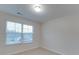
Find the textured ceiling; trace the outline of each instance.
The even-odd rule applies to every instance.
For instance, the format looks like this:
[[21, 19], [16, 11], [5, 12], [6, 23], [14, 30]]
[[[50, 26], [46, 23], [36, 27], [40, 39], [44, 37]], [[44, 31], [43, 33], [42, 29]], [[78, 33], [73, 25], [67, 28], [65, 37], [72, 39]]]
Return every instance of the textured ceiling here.
[[60, 17], [72, 15], [79, 14], [79, 5], [75, 4], [74, 5], [72, 4], [45, 4], [41, 6], [42, 10], [43, 11], [39, 13], [35, 12], [33, 8], [32, 9], [33, 5], [23, 4], [24, 5], [20, 4], [19, 4], [17, 5], [0, 5], [0, 11], [4, 11], [7, 12], [18, 15], [17, 13], [18, 11], [22, 13], [20, 16], [24, 17], [31, 20], [39, 22], [43, 22], [53, 19], [60, 18]]
[[[33, 8], [32, 9], [32, 5], [23, 5], [23, 7], [25, 11], [24, 12], [24, 16], [32, 20], [38, 21], [39, 22], [43, 22], [53, 19], [59, 18], [64, 16], [68, 16], [72, 15], [79, 14], [79, 5], [76, 4], [72, 5], [74, 4], [69, 5], [71, 4], [67, 5], [69, 4], [45, 4], [43, 5], [42, 5], [41, 9], [42, 7], [43, 11], [39, 13], [35, 12]], [[21, 7], [22, 9], [22, 4]]]

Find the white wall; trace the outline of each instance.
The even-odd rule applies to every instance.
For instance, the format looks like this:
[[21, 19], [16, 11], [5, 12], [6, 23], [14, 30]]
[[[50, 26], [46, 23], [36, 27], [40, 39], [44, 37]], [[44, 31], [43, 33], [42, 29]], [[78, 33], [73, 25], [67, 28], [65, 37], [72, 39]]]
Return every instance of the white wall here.
[[79, 16], [77, 15], [78, 16], [74, 15], [76, 16], [72, 15], [74, 16], [68, 16], [57, 19], [54, 19], [47, 22], [43, 24], [42, 29], [43, 39], [42, 44], [43, 46], [42, 47], [46, 48], [53, 51], [57, 52], [61, 54], [79, 54]]
[[[11, 54], [19, 52], [26, 50], [29, 50], [30, 49], [39, 47], [39, 41], [40, 37], [38, 36], [40, 36], [40, 32], [39, 27], [40, 29], [40, 24], [32, 21], [30, 21], [27, 19], [22, 18], [18, 16], [15, 16], [13, 15], [0, 12], [0, 52], [1, 56], [3, 54]], [[34, 32], [33, 43], [29, 44], [19, 44], [11, 45], [7, 45], [5, 44], [6, 38], [6, 34], [5, 36], [6, 32], [5, 34], [6, 26], [6, 21], [9, 21], [7, 20], [18, 22], [19, 20], [19, 22], [31, 25], [35, 26], [34, 27]]]

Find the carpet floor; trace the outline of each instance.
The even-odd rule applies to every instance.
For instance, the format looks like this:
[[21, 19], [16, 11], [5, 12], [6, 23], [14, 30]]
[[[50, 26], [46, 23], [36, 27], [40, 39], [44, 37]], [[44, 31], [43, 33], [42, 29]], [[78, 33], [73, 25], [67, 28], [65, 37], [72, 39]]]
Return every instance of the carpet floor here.
[[43, 48], [37, 48], [32, 50], [26, 51], [25, 51], [21, 53], [15, 54], [18, 55], [60, 55], [54, 52], [49, 51]]

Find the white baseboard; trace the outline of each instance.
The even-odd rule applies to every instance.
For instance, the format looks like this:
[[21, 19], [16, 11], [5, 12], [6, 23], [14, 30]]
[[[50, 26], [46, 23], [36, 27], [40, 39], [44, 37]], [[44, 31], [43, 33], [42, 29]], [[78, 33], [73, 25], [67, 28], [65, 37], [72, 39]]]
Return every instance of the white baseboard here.
[[64, 55], [64, 54], [58, 51], [51, 49], [45, 47], [41, 47], [43, 48], [50, 51], [55, 53], [59, 55]]
[[27, 49], [29, 50], [25, 49], [21, 51], [17, 51], [12, 53], [8, 53], [8, 55], [15, 55], [20, 53], [26, 51], [38, 48], [40, 47], [34, 47], [29, 49]]

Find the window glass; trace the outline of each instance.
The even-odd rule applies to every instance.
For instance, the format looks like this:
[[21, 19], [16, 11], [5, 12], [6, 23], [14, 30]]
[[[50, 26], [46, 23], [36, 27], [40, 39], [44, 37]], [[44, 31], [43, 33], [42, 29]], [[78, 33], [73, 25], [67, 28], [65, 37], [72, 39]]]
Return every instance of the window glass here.
[[23, 35], [24, 43], [31, 43], [33, 38], [33, 30], [32, 26], [27, 25], [23, 25]]
[[6, 30], [7, 34], [6, 36], [8, 37], [6, 37], [7, 41], [6, 43], [9, 44], [13, 44], [20, 43], [21, 37], [21, 24], [12, 22], [7, 22], [7, 32]]
[[7, 25], [6, 28], [6, 44], [11, 44], [24, 43], [32, 43], [33, 37], [33, 26], [28, 25], [19, 23], [13, 22], [8, 21], [6, 25]]

